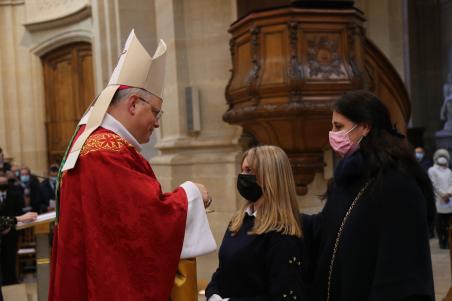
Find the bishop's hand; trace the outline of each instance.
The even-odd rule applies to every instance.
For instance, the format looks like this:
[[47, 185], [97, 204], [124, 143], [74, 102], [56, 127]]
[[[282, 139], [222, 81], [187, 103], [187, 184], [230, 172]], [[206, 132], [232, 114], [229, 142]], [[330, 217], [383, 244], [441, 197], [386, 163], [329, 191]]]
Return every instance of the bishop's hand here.
[[212, 199], [208, 192], [206, 188], [203, 184], [195, 183], [196, 187], [197, 186], [201, 193], [205, 208], [209, 207], [212, 201]]

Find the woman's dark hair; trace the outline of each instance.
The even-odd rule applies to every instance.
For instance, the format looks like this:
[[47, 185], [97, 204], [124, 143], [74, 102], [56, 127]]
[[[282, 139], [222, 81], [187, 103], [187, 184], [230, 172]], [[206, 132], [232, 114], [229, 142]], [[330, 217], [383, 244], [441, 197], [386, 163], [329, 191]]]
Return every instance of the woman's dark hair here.
[[339, 113], [356, 124], [368, 124], [371, 128], [367, 136], [362, 139], [360, 143], [360, 149], [365, 160], [366, 164], [366, 169], [365, 180], [374, 179], [374, 182], [379, 183], [384, 172], [390, 169], [395, 169], [405, 174], [413, 175], [428, 202], [433, 198], [433, 193], [432, 186], [427, 174], [418, 163], [415, 158], [413, 148], [404, 136], [397, 131], [390, 118], [390, 114], [387, 108], [380, 100], [377, 96], [370, 92], [363, 90], [356, 91], [348, 92], [335, 102], [333, 106], [333, 111]]
[[370, 126], [370, 130], [367, 136], [362, 139], [360, 143], [360, 149], [367, 162], [367, 178], [374, 178], [389, 168], [405, 169], [408, 166], [417, 165], [414, 157], [412, 148], [402, 134], [399, 134], [391, 122], [389, 111], [383, 103], [379, 100], [377, 96], [368, 91], [360, 90], [346, 93], [333, 104], [333, 111], [339, 113], [356, 124], [366, 124]]

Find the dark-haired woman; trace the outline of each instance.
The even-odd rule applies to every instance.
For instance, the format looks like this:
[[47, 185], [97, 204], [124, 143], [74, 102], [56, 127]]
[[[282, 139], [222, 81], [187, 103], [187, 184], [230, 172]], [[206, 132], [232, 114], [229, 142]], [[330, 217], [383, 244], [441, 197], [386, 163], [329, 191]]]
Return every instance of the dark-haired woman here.
[[326, 203], [323, 209], [317, 216], [303, 216], [305, 231], [305, 242], [308, 246], [311, 264], [305, 267], [310, 275], [308, 280], [311, 284], [309, 300], [336, 301], [364, 301], [434, 300], [433, 278], [428, 236], [427, 207], [425, 199], [431, 198], [432, 188], [427, 176], [416, 162], [412, 150], [404, 137], [393, 128], [388, 110], [376, 96], [367, 91], [356, 91], [345, 94], [333, 106], [332, 129], [329, 134], [330, 144], [333, 150], [342, 157], [334, 172], [334, 176], [325, 195]]

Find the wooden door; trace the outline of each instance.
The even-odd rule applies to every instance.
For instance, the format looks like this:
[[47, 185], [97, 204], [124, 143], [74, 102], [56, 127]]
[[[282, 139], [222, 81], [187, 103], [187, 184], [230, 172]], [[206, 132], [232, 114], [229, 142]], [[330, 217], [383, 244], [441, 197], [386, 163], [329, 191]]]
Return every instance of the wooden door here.
[[48, 160], [49, 163], [60, 163], [69, 142], [74, 132], [76, 126], [81, 117], [93, 99], [94, 95], [94, 89], [91, 46], [89, 43], [79, 42], [63, 46], [49, 53], [42, 57], [44, 74], [45, 94], [46, 115], [45, 119], [46, 125]]

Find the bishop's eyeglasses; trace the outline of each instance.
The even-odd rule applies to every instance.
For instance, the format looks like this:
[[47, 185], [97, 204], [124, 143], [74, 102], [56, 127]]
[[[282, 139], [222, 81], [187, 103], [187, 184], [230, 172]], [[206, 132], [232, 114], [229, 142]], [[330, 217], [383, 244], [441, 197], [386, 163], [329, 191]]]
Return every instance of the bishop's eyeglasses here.
[[156, 119], [156, 120], [160, 120], [160, 119], [162, 116], [164, 112], [162, 110], [158, 110], [154, 108], [150, 102], [139, 96], [138, 97], [139, 99], [148, 104], [151, 106], [151, 109]]

